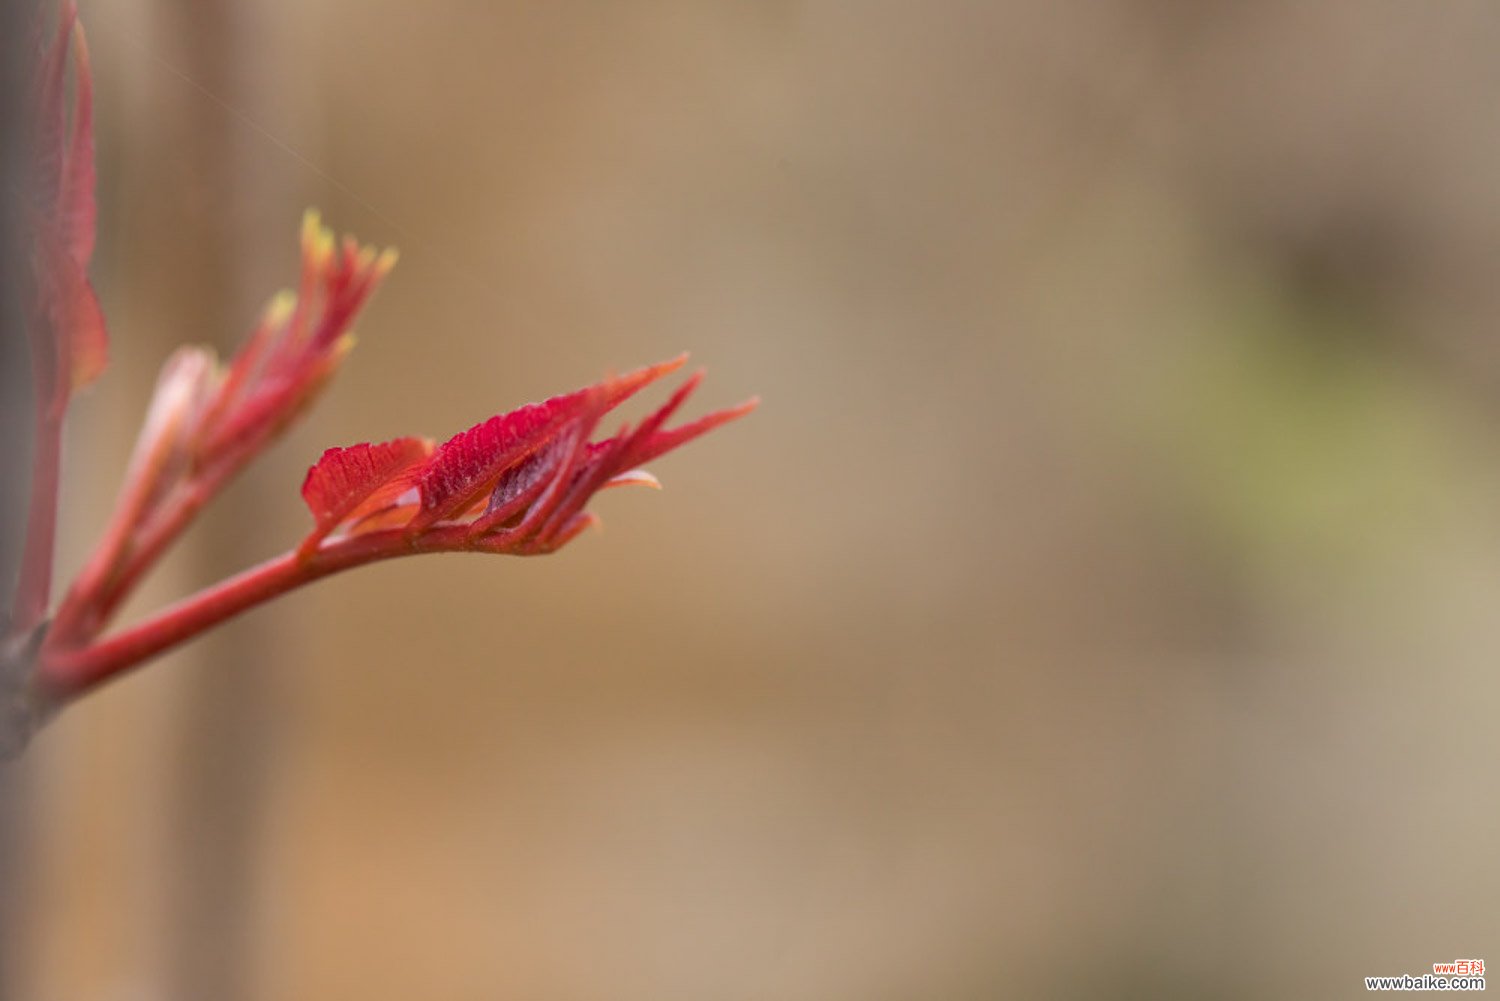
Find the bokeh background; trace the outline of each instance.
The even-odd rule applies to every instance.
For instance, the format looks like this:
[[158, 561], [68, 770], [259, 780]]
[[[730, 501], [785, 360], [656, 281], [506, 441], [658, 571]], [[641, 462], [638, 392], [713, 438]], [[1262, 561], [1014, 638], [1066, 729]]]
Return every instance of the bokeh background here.
[[446, 556], [374, 566], [259, 611], [76, 706], [43, 735], [25, 766], [21, 873], [7, 887], [16, 996], [40, 1001], [357, 998], [552, 1001], [844, 1001], [1355, 996], [1365, 975], [1419, 973], [1460, 956], [1499, 959], [1495, 698], [1500, 692], [1500, 128], [1500, 17], [1491, 3], [1332, 2], [656, 0], [602, 3], [352, 0], [83, 0], [101, 95], [102, 247], [95, 274], [112, 321], [115, 364], [72, 421], [62, 569], [76, 568], [102, 523], [156, 367], [182, 339], [232, 348], [265, 297], [294, 278], [301, 209], [404, 253], [340, 379], [308, 422], [243, 479], [157, 577], [132, 614], [280, 550], [304, 528], [299, 477], [322, 447], [416, 432], [441, 437], [506, 408], [689, 348], [711, 370], [699, 407], [764, 397], [754, 417], [655, 464], [665, 493], [621, 492], [595, 504], [608, 528], [543, 561]]

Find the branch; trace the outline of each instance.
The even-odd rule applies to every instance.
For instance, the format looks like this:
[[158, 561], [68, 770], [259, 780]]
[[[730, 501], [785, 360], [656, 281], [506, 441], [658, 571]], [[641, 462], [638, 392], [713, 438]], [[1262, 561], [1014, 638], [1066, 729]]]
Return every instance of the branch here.
[[61, 702], [69, 701], [139, 664], [185, 642], [232, 616], [324, 577], [360, 565], [400, 556], [429, 552], [488, 551], [484, 541], [471, 539], [467, 525], [439, 526], [414, 537], [401, 530], [387, 530], [337, 539], [304, 557], [292, 550], [188, 597], [132, 627], [78, 649], [44, 644], [36, 672], [36, 685], [48, 698]]
[[36, 662], [37, 652], [46, 632], [45, 628], [38, 628], [29, 634], [12, 633], [0, 641], [0, 763], [9, 760], [23, 751], [36, 731], [49, 719], [59, 704], [45, 696], [33, 683], [33, 666]]
[[62, 419], [39, 406], [34, 432], [33, 462], [23, 555], [11, 619], [11, 630], [16, 635], [27, 635], [43, 621], [50, 598], [58, 504]]

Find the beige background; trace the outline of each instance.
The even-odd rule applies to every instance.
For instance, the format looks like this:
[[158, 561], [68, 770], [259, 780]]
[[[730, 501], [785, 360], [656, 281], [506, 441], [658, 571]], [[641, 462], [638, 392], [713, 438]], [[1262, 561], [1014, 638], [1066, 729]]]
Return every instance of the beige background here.
[[1366, 974], [1420, 973], [1438, 961], [1496, 955], [1499, 814], [1494, 793], [1500, 606], [1500, 183], [1500, 21], [1489, 3], [882, 2], [643, 0], [615, 3], [84, 0], [102, 95], [101, 285], [117, 362], [72, 423], [63, 568], [76, 567], [101, 523], [154, 369], [179, 339], [231, 347], [263, 297], [294, 278], [297, 219], [313, 203], [339, 228], [403, 249], [402, 263], [360, 326], [361, 344], [318, 412], [241, 483], [153, 584], [133, 613], [281, 549], [301, 532], [300, 474], [323, 446], [418, 432], [441, 437], [496, 412], [686, 348], [711, 369], [699, 410], [762, 395], [756, 416], [655, 464], [667, 491], [611, 494], [595, 505], [608, 527], [547, 560], [438, 557], [376, 566], [289, 599], [104, 691], [61, 718], [30, 756], [32, 875], [22, 888], [26, 999], [388, 998], [656, 1001], [1352, 997]]

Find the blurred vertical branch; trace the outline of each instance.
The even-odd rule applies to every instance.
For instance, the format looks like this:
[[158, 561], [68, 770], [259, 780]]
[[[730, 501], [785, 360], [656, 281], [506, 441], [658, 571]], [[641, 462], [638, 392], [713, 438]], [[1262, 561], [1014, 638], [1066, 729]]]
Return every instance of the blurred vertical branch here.
[[[225, 628], [198, 648], [196, 668], [183, 673], [178, 732], [173, 736], [170, 844], [162, 847], [171, 877], [162, 939], [168, 952], [163, 997], [186, 1001], [235, 1001], [257, 997], [258, 850], [270, 774], [268, 733], [276, 713], [270, 636], [257, 621]], [[175, 49], [186, 54], [181, 74], [214, 99], [191, 101], [172, 138], [190, 184], [165, 254], [179, 256], [177, 273], [187, 278], [163, 298], [161, 318], [167, 330], [191, 331], [206, 321], [223, 351], [232, 350], [255, 305], [247, 286], [269, 259], [279, 259], [262, 234], [268, 226], [248, 207], [276, 170], [255, 157], [226, 107], [254, 112], [258, 87], [270, 85], [256, 27], [265, 14], [256, 5], [235, 0], [204, 0], [194, 4], [158, 3], [161, 30], [181, 40]], [[209, 579], [264, 556], [254, 529], [257, 485], [253, 474], [217, 502], [215, 515], [193, 538], [194, 578]]]
[[[24, 451], [30, 425], [29, 410], [28, 364], [18, 291], [25, 258], [21, 251], [17, 220], [23, 181], [21, 100], [24, 89], [24, 47], [27, 36], [23, 4], [0, 3], [0, 426], [6, 430], [0, 437], [0, 576], [0, 608], [9, 609], [19, 559], [27, 482], [28, 457]], [[0, 765], [0, 998], [15, 997], [17, 948], [23, 818], [21, 764]]]

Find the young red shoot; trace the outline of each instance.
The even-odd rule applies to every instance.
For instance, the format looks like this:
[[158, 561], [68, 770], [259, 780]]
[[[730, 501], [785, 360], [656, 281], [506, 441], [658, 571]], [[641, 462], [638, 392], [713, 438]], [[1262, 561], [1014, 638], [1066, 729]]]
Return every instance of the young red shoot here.
[[[66, 0], [49, 42], [38, 29], [30, 95], [32, 156], [25, 216], [30, 269], [25, 304], [37, 403], [35, 464], [25, 552], [8, 630], [0, 638], [0, 747], [13, 749], [49, 711], [241, 611], [335, 572], [393, 557], [442, 551], [532, 555], [554, 552], [598, 520], [586, 507], [602, 488], [632, 484], [660, 487], [643, 464], [753, 409], [754, 400], [669, 428], [668, 422], [702, 380], [695, 373], [646, 419], [597, 440], [599, 422], [626, 399], [685, 364], [685, 355], [493, 417], [436, 444], [420, 436], [327, 449], [308, 471], [301, 488], [314, 525], [286, 552], [111, 635], [105, 633], [123, 602], [213, 496], [305, 412], [338, 369], [353, 342], [351, 324], [394, 265], [396, 255], [336, 237], [309, 211], [301, 233], [301, 273], [296, 289], [274, 297], [234, 358], [224, 365], [207, 348], [181, 347], [163, 366], [115, 507], [98, 545], [48, 621], [61, 425], [70, 395], [102, 372], [108, 350], [103, 317], [86, 273], [95, 244], [92, 90], [87, 53], [73, 0]], [[71, 99], [66, 77], [70, 57], [74, 68]]]

